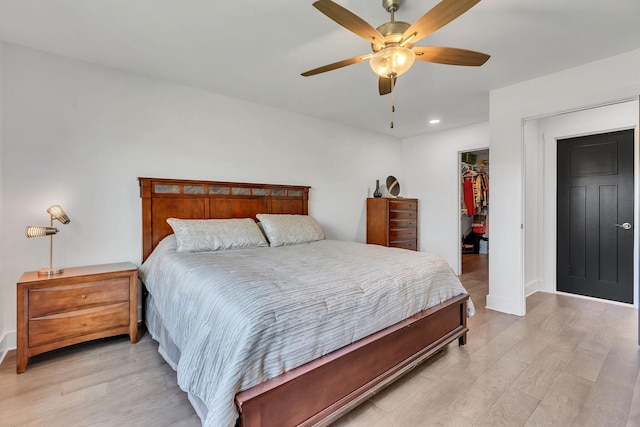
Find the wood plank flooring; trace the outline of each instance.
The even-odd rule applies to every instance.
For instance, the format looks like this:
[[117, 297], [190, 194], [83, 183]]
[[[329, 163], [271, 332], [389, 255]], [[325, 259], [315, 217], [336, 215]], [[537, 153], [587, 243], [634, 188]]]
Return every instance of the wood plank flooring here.
[[[637, 344], [637, 312], [633, 308], [558, 295], [538, 293], [527, 298], [527, 316], [519, 317], [486, 310], [488, 255], [465, 255], [462, 280], [473, 299], [478, 313], [469, 322], [468, 345], [460, 347], [455, 343], [336, 422], [335, 427], [503, 426], [640, 426], [640, 348]], [[199, 426], [200, 422], [185, 395], [176, 385], [176, 376], [157, 352], [157, 345], [146, 334], [138, 344], [131, 345], [126, 337], [112, 338], [59, 350], [32, 358], [25, 374], [15, 375], [15, 352], [11, 352], [0, 366], [0, 426]]]

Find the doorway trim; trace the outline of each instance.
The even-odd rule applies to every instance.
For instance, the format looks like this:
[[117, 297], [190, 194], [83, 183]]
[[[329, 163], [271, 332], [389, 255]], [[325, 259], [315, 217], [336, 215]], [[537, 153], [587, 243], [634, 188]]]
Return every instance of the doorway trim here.
[[[638, 258], [640, 243], [640, 170], [640, 124], [638, 120], [638, 112], [640, 105], [638, 97], [621, 99], [621, 100], [558, 113], [523, 119], [522, 147], [523, 159], [523, 193], [525, 197], [530, 191], [535, 190], [527, 180], [525, 169], [527, 163], [542, 172], [541, 187], [536, 190], [541, 194], [537, 201], [543, 205], [541, 217], [534, 234], [525, 232], [522, 242], [523, 260], [532, 256], [536, 258], [538, 270], [533, 275], [527, 270], [527, 264], [523, 264], [523, 284], [526, 296], [538, 291], [557, 293], [556, 278], [556, 253], [555, 242], [557, 238], [557, 226], [555, 218], [557, 207], [557, 140], [560, 139], [606, 132], [630, 129], [634, 129], [634, 223], [639, 226], [634, 228], [634, 306], [638, 308], [639, 298], [639, 283]], [[604, 113], [630, 107], [624, 116], [596, 120], [592, 128], [563, 124], [559, 121], [570, 121], [572, 114], [597, 116]], [[542, 121], [554, 121], [559, 120], [554, 131], [549, 134], [540, 134], [539, 125]], [[542, 150], [542, 158], [532, 165], [526, 153], [533, 146]], [[538, 236], [542, 248], [535, 253], [530, 253], [536, 246], [529, 243]], [[536, 286], [527, 283], [527, 277], [537, 277]], [[527, 132], [528, 127], [534, 127], [536, 137], [532, 140], [531, 129]], [[523, 206], [523, 218], [529, 210], [527, 206]], [[543, 130], [552, 128], [548, 122]]]

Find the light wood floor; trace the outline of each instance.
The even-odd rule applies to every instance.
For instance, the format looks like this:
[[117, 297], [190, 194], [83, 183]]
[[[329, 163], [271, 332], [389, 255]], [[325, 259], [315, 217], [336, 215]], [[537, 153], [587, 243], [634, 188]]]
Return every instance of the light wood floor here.
[[[487, 290], [486, 255], [466, 255], [462, 280], [474, 300], [478, 314], [469, 321], [468, 345], [460, 347], [456, 343], [391, 386], [379, 393], [334, 424], [339, 427], [490, 426], [640, 426], [640, 348], [637, 344], [637, 312], [631, 308], [557, 295], [538, 293], [527, 298], [527, 315], [521, 318], [484, 309]], [[32, 358], [26, 373], [15, 375], [15, 352], [10, 352], [0, 367], [0, 426], [196, 426], [200, 424], [184, 393], [176, 386], [176, 376], [157, 352], [157, 346], [146, 334], [138, 344], [131, 345], [125, 337], [84, 344]]]

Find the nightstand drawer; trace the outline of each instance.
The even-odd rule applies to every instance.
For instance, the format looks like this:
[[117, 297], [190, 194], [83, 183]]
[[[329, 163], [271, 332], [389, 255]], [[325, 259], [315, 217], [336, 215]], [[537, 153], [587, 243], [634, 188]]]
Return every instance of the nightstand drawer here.
[[35, 318], [29, 320], [29, 347], [31, 347], [72, 337], [121, 326], [125, 326], [129, 325], [129, 301], [60, 313], [42, 317]]
[[130, 284], [128, 276], [120, 278], [110, 279], [67, 285], [63, 285], [29, 290], [29, 319], [50, 314], [62, 312], [71, 309], [81, 309], [85, 307], [116, 302], [129, 302]]

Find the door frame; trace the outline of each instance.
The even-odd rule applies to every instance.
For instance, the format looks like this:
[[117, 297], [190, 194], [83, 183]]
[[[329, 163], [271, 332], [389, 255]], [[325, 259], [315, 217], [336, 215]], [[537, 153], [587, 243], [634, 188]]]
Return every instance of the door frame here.
[[[535, 275], [525, 271], [527, 265], [523, 263], [523, 284], [526, 296], [538, 291], [557, 293], [556, 278], [556, 254], [557, 226], [555, 217], [557, 210], [557, 140], [561, 139], [629, 129], [634, 129], [634, 288], [634, 306], [638, 308], [639, 298], [639, 267], [638, 256], [640, 244], [640, 172], [640, 125], [638, 119], [640, 104], [637, 97], [610, 103], [555, 114], [523, 119], [523, 146], [522, 150], [523, 184], [523, 195], [533, 191], [526, 179], [525, 168], [535, 167], [542, 176], [539, 177], [537, 191], [541, 194], [537, 200], [542, 206], [536, 229], [531, 233], [525, 233], [522, 243], [523, 258], [534, 257], [537, 262]], [[570, 114], [579, 117], [595, 116], [595, 120], [587, 126], [574, 124], [585, 119], [580, 118], [571, 123]], [[528, 145], [539, 149], [540, 158], [530, 161], [526, 154]], [[537, 125], [548, 120], [552, 123], [542, 127], [547, 133], [541, 135]], [[532, 253], [531, 247], [537, 247], [527, 244], [533, 239], [538, 239], [538, 250]], [[523, 215], [526, 219], [535, 212], [528, 212], [523, 198]], [[538, 280], [527, 283], [526, 276], [534, 276]], [[620, 109], [624, 109], [624, 114], [616, 114]], [[613, 304], [630, 305], [625, 303], [609, 302]], [[570, 294], [566, 294], [582, 298], [590, 298]], [[567, 118], [568, 124], [563, 123]]]

